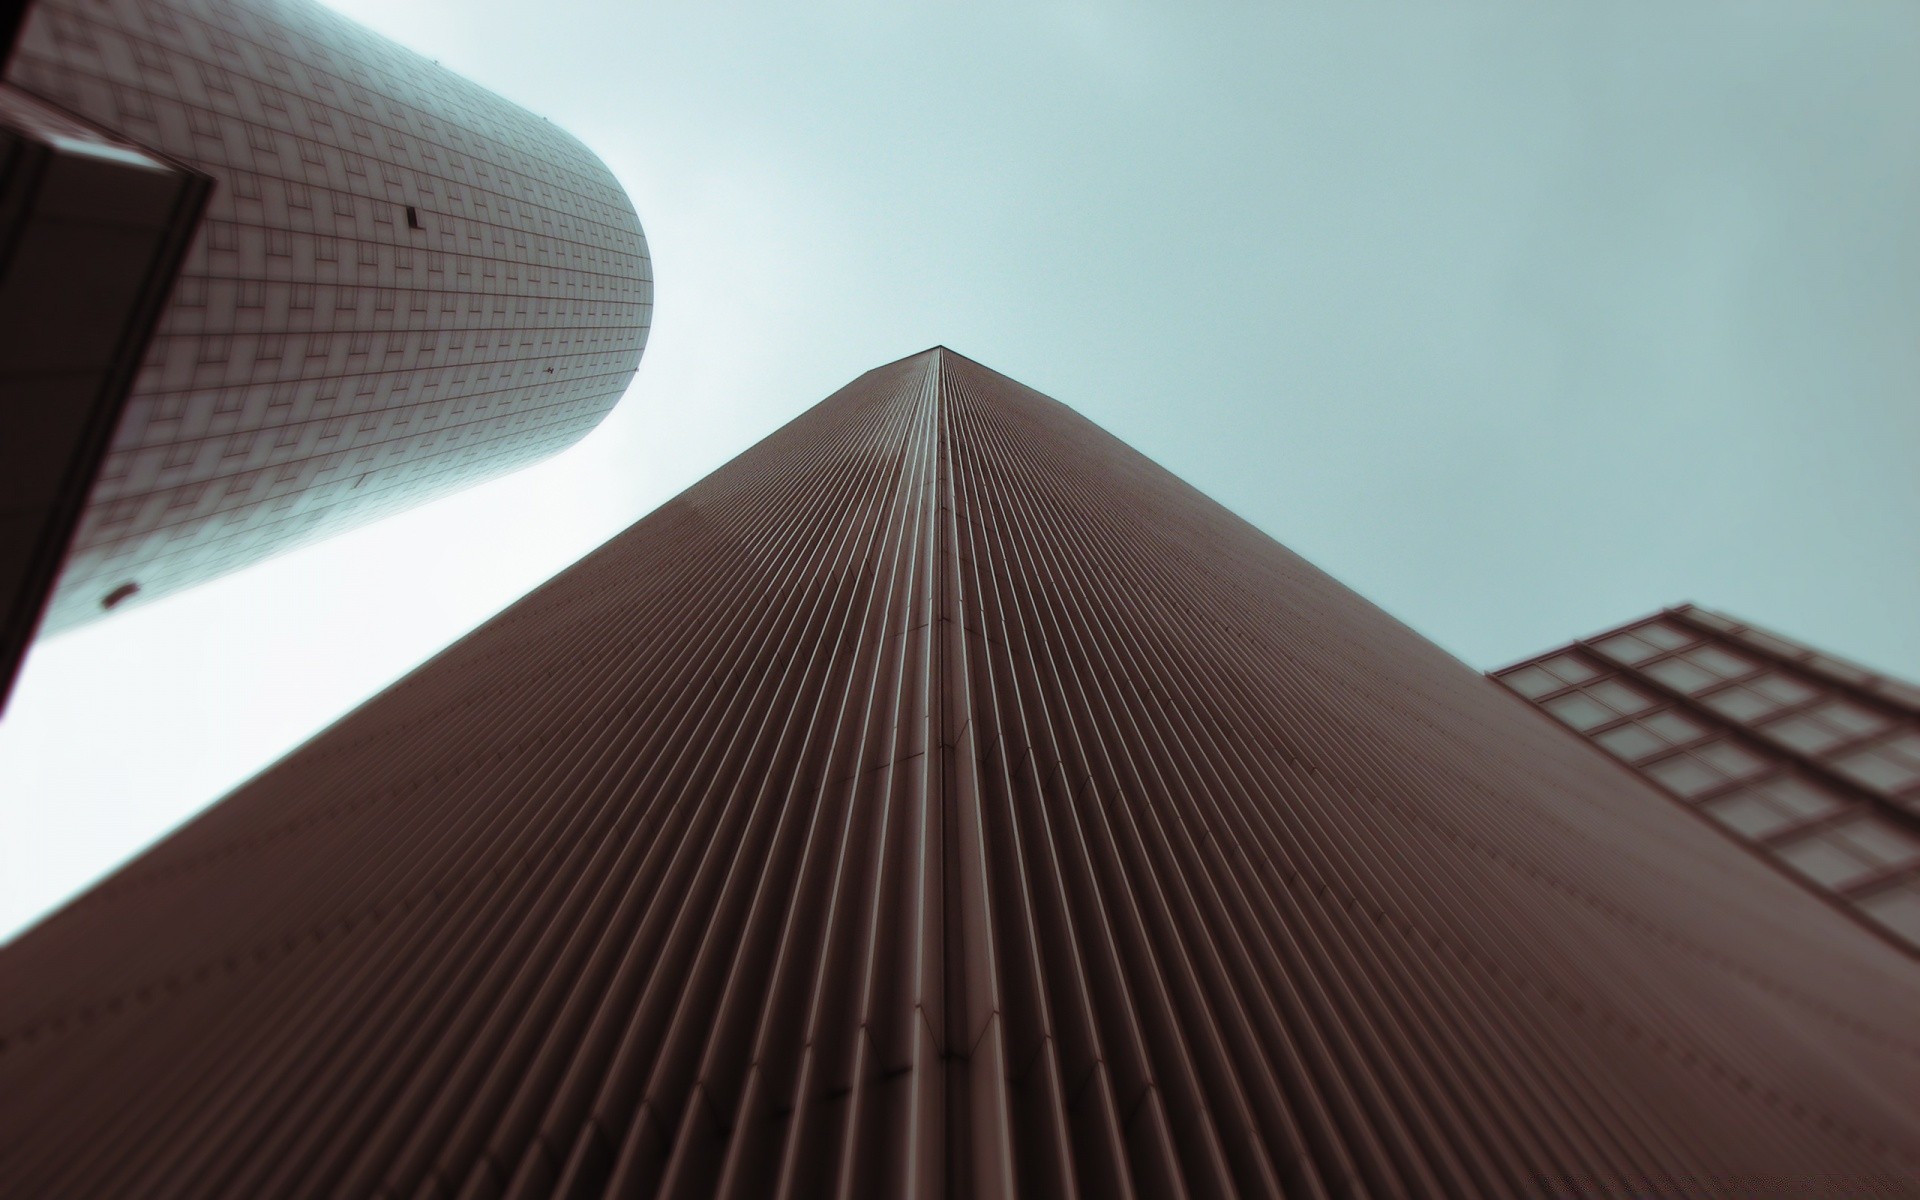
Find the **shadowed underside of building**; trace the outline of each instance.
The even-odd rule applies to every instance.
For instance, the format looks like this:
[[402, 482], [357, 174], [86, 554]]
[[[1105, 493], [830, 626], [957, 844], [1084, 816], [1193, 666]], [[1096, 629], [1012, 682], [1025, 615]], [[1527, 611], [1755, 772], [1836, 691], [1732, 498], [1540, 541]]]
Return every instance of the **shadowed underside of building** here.
[[1893, 950], [1650, 792], [1646, 784], [1064, 407], [953, 353], [938, 349], [871, 371], [345, 719], [0, 954], [0, 1191], [18, 1195], [1331, 1196], [1908, 1195], [1920, 1157], [1920, 973]]

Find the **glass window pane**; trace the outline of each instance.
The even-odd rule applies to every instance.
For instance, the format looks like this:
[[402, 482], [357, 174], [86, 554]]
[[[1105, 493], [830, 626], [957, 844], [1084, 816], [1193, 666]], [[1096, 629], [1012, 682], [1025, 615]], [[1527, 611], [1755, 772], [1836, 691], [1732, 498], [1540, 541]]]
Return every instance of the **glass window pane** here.
[[1705, 731], [1701, 725], [1675, 711], [1667, 710], [1641, 719], [1640, 723], [1671, 744], [1680, 744], [1702, 735]]
[[1905, 730], [1880, 743], [1882, 748], [1893, 753], [1895, 757], [1909, 759], [1920, 764], [1920, 732]]
[[1762, 798], [1750, 795], [1738, 794], [1709, 802], [1702, 807], [1716, 820], [1746, 837], [1762, 838], [1794, 823], [1794, 819], [1776, 809]]
[[1766, 767], [1765, 761], [1738, 744], [1728, 741], [1718, 741], [1695, 749], [1692, 753], [1733, 778], [1744, 778], [1757, 773]]
[[1515, 691], [1529, 698], [1535, 698], [1557, 690], [1564, 686], [1562, 681], [1538, 666], [1528, 666], [1501, 676], [1500, 680]]
[[1910, 880], [1888, 889], [1879, 891], [1858, 901], [1858, 907], [1875, 920], [1914, 943], [1920, 944], [1920, 880]]
[[1632, 715], [1653, 706], [1653, 700], [1644, 694], [1616, 680], [1604, 680], [1586, 687], [1585, 692], [1621, 715]]
[[1714, 646], [1703, 646], [1687, 653], [1686, 658], [1706, 670], [1723, 678], [1736, 678], [1750, 673], [1757, 665], [1744, 658]]
[[1792, 749], [1807, 753], [1817, 753], [1842, 741], [1841, 735], [1824, 725], [1810, 720], [1805, 715], [1795, 715], [1773, 721], [1758, 728], [1767, 736]]
[[1604, 748], [1619, 757], [1630, 760], [1636, 760], [1654, 752], [1665, 748], [1665, 743], [1645, 730], [1634, 725], [1628, 725], [1596, 735], [1595, 740]]
[[1839, 810], [1844, 803], [1825, 789], [1803, 778], [1792, 775], [1782, 775], [1756, 785], [1756, 790], [1763, 791], [1796, 817], [1804, 819], [1824, 816]]
[[1684, 754], [1675, 758], [1663, 760], [1648, 767], [1647, 773], [1672, 790], [1684, 796], [1696, 795], [1724, 781], [1724, 777], [1704, 764]]
[[1615, 635], [1596, 644], [1596, 648], [1608, 656], [1622, 662], [1636, 663], [1652, 656], [1657, 652], [1654, 647], [1629, 634]]
[[1783, 704], [1795, 704], [1813, 698], [1818, 690], [1788, 676], [1776, 673], [1764, 676], [1752, 682], [1751, 686], [1764, 695]]
[[1821, 834], [1816, 834], [1779, 848], [1778, 855], [1797, 871], [1829, 887], [1842, 887], [1873, 872], [1873, 868], [1849, 851], [1829, 841]]
[[1669, 686], [1686, 693], [1694, 692], [1718, 682], [1719, 678], [1684, 659], [1675, 658], [1646, 667], [1646, 674]]
[[1702, 702], [1721, 714], [1738, 721], [1750, 721], [1767, 715], [1777, 710], [1779, 706], [1776, 702], [1744, 686], [1733, 685], [1703, 698]]
[[1544, 707], [1558, 719], [1578, 730], [1586, 730], [1615, 718], [1615, 714], [1583, 694], [1576, 693], [1547, 702]]
[[1890, 722], [1878, 713], [1844, 701], [1834, 700], [1813, 709], [1812, 713], [1826, 723], [1850, 735], [1857, 736], [1875, 732], [1886, 727]]
[[1694, 639], [1691, 635], [1668, 623], [1661, 621], [1654, 621], [1635, 627], [1631, 632], [1643, 640], [1662, 649], [1674, 649], [1690, 644]]
[[1888, 791], [1900, 790], [1920, 780], [1920, 767], [1898, 759], [1876, 747], [1845, 754], [1832, 761], [1834, 768], [1847, 777], [1868, 787]]
[[1594, 678], [1599, 672], [1574, 655], [1564, 654], [1544, 661], [1541, 665], [1555, 675], [1569, 683], [1579, 683]]
[[1882, 820], [1869, 816], [1860, 816], [1830, 831], [1831, 835], [1845, 843], [1867, 860], [1881, 867], [1900, 866], [1920, 859], [1920, 843]]

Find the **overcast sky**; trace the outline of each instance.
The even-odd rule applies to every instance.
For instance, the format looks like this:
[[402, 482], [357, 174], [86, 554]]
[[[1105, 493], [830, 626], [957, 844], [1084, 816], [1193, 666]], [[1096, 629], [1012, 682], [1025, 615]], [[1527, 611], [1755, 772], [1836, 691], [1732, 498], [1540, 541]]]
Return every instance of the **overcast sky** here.
[[1480, 669], [1689, 598], [1910, 678], [1920, 678], [1920, 337], [1920, 70], [1920, 8], [1910, 3], [1454, 5], [1051, 2], [712, 4], [686, 0], [341, 0], [340, 9], [572, 130], [606, 159], [634, 199], [656, 256], [656, 324], [633, 390], [596, 433], [548, 463], [38, 645], [0, 728], [0, 940], [7, 937], [459, 635], [864, 369], [940, 342], [1071, 404]]

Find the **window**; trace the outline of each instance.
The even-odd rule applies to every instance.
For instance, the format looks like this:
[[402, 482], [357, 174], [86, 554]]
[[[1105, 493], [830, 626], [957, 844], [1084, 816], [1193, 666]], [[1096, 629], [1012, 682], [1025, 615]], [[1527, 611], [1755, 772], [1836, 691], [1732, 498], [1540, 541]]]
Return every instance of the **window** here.
[[1716, 676], [1683, 658], [1673, 658], [1645, 668], [1647, 675], [1681, 692], [1691, 694], [1719, 681]]
[[1880, 714], [1843, 700], [1830, 700], [1813, 709], [1773, 721], [1759, 727], [1767, 736], [1785, 746], [1805, 754], [1819, 754], [1841, 744], [1885, 729], [1890, 722]]
[[1595, 648], [1605, 655], [1618, 661], [1631, 664], [1651, 657], [1658, 652], [1654, 647], [1629, 634], [1622, 633], [1595, 643]]
[[1876, 817], [1861, 814], [1781, 846], [1778, 855], [1796, 870], [1830, 887], [1844, 887], [1886, 870], [1920, 862], [1920, 842]]
[[1766, 837], [1799, 822], [1797, 817], [1784, 811], [1767, 797], [1749, 792], [1742, 792], [1708, 802], [1702, 806], [1704, 811], [1715, 820], [1747, 838], [1758, 839]]
[[1833, 761], [1834, 768], [1848, 778], [1867, 787], [1884, 792], [1901, 791], [1920, 783], [1920, 754], [1903, 748], [1897, 741], [1838, 755]]
[[1509, 672], [1499, 677], [1504, 684], [1524, 697], [1535, 698], [1560, 689], [1565, 686], [1564, 682], [1537, 664]]
[[1764, 770], [1766, 765], [1761, 759], [1733, 743], [1720, 740], [1653, 763], [1645, 768], [1646, 773], [1668, 789], [1686, 797], [1691, 797], [1733, 781], [1750, 778]]
[[1783, 705], [1797, 704], [1810, 699], [1818, 694], [1817, 690], [1790, 677], [1774, 672], [1752, 682], [1750, 686], [1762, 695]]
[[1845, 806], [1844, 802], [1824, 787], [1798, 775], [1786, 774], [1776, 776], [1753, 785], [1749, 790], [1765, 795], [1768, 799], [1802, 820], [1831, 815]]
[[1587, 686], [1586, 693], [1621, 715], [1631, 715], [1652, 707], [1654, 702], [1651, 698], [1617, 680], [1604, 680]]
[[1891, 887], [1876, 892], [1858, 901], [1858, 907], [1874, 920], [1920, 946], [1920, 878], [1909, 878]]
[[1830, 726], [1852, 736], [1862, 736], [1879, 731], [1887, 726], [1889, 722], [1879, 714], [1854, 704], [1835, 699], [1813, 710], [1813, 714]]
[[1674, 712], [1659, 712], [1595, 736], [1595, 741], [1615, 756], [1634, 761], [1668, 747], [1693, 740], [1705, 732], [1698, 724]]
[[1723, 678], [1731, 679], [1750, 674], [1756, 667], [1755, 663], [1716, 646], [1706, 645], [1686, 652], [1683, 656], [1697, 665]]
[[1844, 739], [1844, 735], [1802, 713], [1777, 720], [1760, 727], [1761, 732], [1771, 739], [1790, 749], [1809, 754], [1816, 754], [1837, 744]]
[[1749, 722], [1776, 712], [1780, 706], [1778, 702], [1745, 686], [1733, 685], [1702, 698], [1702, 703], [1724, 716], [1737, 721]]

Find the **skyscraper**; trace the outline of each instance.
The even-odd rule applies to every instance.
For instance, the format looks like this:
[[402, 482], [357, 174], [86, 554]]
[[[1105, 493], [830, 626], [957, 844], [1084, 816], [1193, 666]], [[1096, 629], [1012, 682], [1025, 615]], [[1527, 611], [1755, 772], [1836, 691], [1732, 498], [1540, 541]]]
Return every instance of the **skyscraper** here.
[[1060, 404], [939, 348], [872, 370], [507, 610], [0, 953], [0, 1190], [29, 1195], [974, 1196], [1893, 1196], [1919, 1193], [1920, 975], [1911, 961], [1531, 713], [1506, 693]]
[[1920, 950], [1920, 689], [1703, 608], [1683, 604], [1495, 671], [1496, 679], [1812, 889], [1826, 895], [1905, 946]]
[[[303, 541], [553, 453], [591, 430], [629, 386], [645, 341], [651, 306], [650, 257], [633, 207], [603, 163], [564, 131], [308, 0], [38, 0], [29, 11], [5, 71], [8, 84], [213, 183], [204, 214], [131, 387], [41, 626], [50, 632], [211, 577]], [[9, 461], [36, 448], [17, 444], [0, 451]]]

